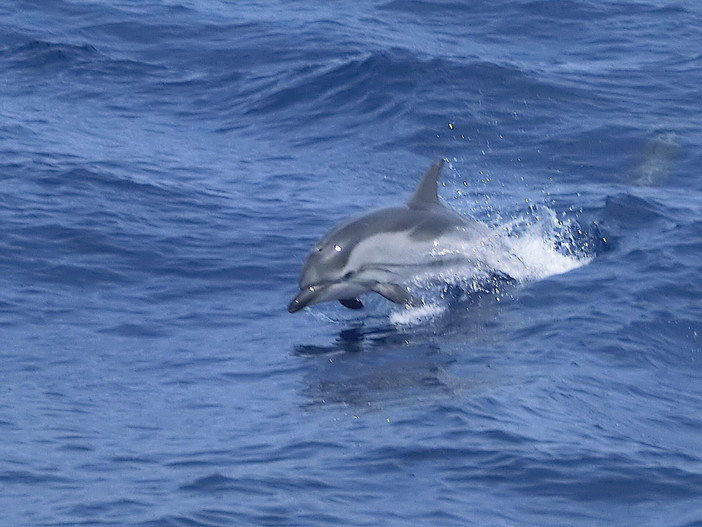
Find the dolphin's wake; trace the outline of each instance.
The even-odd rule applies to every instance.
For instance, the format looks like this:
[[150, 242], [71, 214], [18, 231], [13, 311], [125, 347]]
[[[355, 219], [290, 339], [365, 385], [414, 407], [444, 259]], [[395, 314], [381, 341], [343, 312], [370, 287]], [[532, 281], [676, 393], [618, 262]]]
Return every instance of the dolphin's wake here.
[[451, 299], [461, 301], [477, 295], [493, 295], [498, 301], [502, 295], [509, 294], [516, 284], [543, 279], [568, 272], [588, 264], [595, 256], [597, 248], [597, 235], [582, 227], [574, 218], [559, 218], [555, 211], [544, 205], [531, 207], [526, 211], [500, 224], [492, 226], [493, 236], [490, 241], [477, 248], [469, 244], [457, 244], [453, 249], [459, 254], [470, 255], [478, 264], [458, 266], [433, 274], [429, 271], [415, 279], [410, 286], [413, 293], [423, 299], [422, 305], [406, 309], [394, 309], [389, 315], [391, 323], [399, 325], [411, 325], [441, 316], [450, 308]]
[[522, 215], [501, 226], [508, 250], [520, 260], [521, 270], [517, 268], [510, 269], [510, 275], [519, 281], [536, 280], [567, 272], [589, 263], [595, 257], [595, 245], [592, 233], [586, 231], [572, 218], [559, 219], [555, 211], [545, 206], [532, 206], [529, 211], [529, 215]]

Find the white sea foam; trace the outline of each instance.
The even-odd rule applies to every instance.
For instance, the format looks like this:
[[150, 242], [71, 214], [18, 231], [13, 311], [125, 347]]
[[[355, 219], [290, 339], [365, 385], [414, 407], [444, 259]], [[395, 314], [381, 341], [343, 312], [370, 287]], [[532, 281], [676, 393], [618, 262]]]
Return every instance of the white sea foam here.
[[[504, 258], [508, 268], [501, 269], [518, 281], [536, 280], [567, 272], [587, 264], [594, 258], [588, 246], [589, 237], [583, 234], [576, 221], [569, 219], [560, 219], [552, 209], [545, 206], [531, 209], [529, 216], [521, 216], [509, 221], [498, 227], [505, 249], [512, 257]], [[515, 260], [519, 261], [519, 265], [511, 265]]]
[[502, 294], [503, 288], [495, 277], [504, 276], [518, 282], [538, 280], [567, 272], [587, 264], [593, 259], [589, 235], [584, 234], [575, 219], [559, 218], [555, 211], [545, 206], [538, 206], [493, 227], [490, 235], [478, 243], [474, 240], [466, 241], [456, 240], [437, 249], [437, 257], [457, 256], [455, 265], [430, 268], [416, 278], [413, 283], [426, 303], [416, 308], [398, 308], [391, 313], [390, 320], [395, 325], [415, 325], [441, 315], [447, 308], [444, 297], [450, 286], [455, 286], [467, 293], [490, 290], [497, 296]]
[[398, 326], [409, 325], [409, 326], [419, 324], [435, 318], [445, 312], [447, 307], [438, 303], [428, 303], [423, 305], [411, 308], [405, 307], [399, 310], [392, 311], [390, 314], [390, 322]]

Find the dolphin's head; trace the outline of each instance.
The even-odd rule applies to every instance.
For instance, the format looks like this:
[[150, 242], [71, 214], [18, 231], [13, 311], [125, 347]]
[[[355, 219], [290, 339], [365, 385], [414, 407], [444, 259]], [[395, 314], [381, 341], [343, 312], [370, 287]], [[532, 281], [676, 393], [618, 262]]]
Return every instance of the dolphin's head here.
[[311, 305], [327, 301], [353, 298], [371, 289], [372, 283], [360, 278], [358, 270], [349, 263], [349, 255], [353, 248], [351, 243], [337, 232], [332, 232], [320, 240], [309, 253], [302, 268], [299, 279], [300, 291], [288, 306], [288, 311], [292, 313]]

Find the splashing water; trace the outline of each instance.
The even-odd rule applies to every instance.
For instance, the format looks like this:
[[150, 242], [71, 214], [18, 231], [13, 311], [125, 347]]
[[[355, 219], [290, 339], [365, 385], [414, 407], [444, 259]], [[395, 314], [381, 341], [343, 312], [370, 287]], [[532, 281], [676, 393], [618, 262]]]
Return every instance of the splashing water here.
[[536, 280], [567, 272], [587, 264], [594, 258], [594, 250], [590, 234], [584, 232], [578, 223], [571, 219], [559, 219], [555, 211], [545, 206], [533, 206], [526, 215], [522, 215], [499, 226], [504, 247], [514, 257], [506, 262], [518, 260], [520, 264], [502, 270], [517, 281]]
[[[568, 218], [559, 218], [556, 212], [547, 206], [531, 206], [528, 211], [493, 227], [491, 236], [478, 244], [461, 241], [451, 244], [450, 249], [442, 248], [442, 257], [448, 252], [463, 257], [462, 261], [451, 267], [444, 267], [438, 272], [428, 271], [417, 277], [413, 284], [426, 304], [415, 308], [405, 308], [394, 311], [390, 314], [390, 322], [399, 325], [415, 325], [442, 315], [449, 308], [444, 299], [457, 288], [463, 297], [477, 292], [492, 294], [499, 299], [508, 284], [542, 279], [567, 272], [585, 265], [594, 259], [595, 249], [591, 233], [585, 232], [576, 220]], [[436, 292], [438, 283], [442, 284], [438, 296]]]

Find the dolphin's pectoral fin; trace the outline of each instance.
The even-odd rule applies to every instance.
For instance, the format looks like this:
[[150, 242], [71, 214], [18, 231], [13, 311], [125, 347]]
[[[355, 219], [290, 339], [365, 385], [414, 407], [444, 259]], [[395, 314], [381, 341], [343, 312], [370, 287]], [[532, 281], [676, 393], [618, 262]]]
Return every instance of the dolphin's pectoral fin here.
[[361, 301], [357, 298], [349, 298], [345, 299], [340, 299], [339, 301], [343, 306], [347, 308], [356, 310], [361, 309], [364, 307]]
[[373, 288], [373, 290], [385, 298], [395, 303], [411, 306], [416, 306], [421, 305], [421, 301], [414, 297], [400, 286], [393, 283], [378, 283]]

